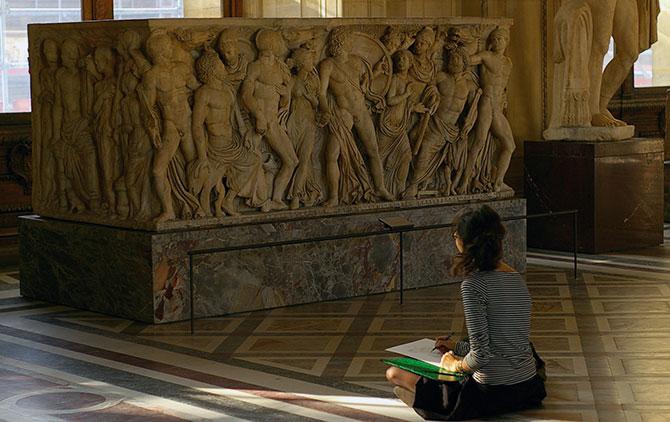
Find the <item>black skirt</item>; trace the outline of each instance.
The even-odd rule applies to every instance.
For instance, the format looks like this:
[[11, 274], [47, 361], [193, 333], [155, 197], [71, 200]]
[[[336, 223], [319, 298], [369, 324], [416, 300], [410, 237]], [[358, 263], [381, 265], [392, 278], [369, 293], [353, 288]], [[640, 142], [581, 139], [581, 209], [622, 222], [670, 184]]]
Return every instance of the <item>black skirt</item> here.
[[539, 406], [546, 395], [544, 382], [539, 375], [535, 375], [532, 379], [516, 384], [510, 385], [489, 385], [477, 383], [471, 376], [460, 382], [453, 381], [447, 382], [437, 381], [422, 377], [417, 383], [413, 409], [426, 420], [466, 420], [493, 416]]
[[467, 377], [461, 381], [452, 381], [446, 382], [433, 380], [423, 377], [417, 382], [414, 406], [414, 410], [425, 419], [432, 420], [463, 420], [489, 417], [539, 406], [546, 395], [544, 383], [546, 379], [544, 361], [539, 357], [531, 343], [531, 347], [536, 363], [536, 375], [530, 379], [520, 383], [509, 385], [492, 385], [480, 384], [471, 377]]

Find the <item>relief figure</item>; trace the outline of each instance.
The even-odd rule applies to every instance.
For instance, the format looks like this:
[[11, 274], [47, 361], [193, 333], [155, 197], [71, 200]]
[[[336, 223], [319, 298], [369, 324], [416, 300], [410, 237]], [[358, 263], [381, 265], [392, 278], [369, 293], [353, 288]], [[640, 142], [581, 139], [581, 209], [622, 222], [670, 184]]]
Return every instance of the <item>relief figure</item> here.
[[435, 52], [434, 48], [436, 41], [435, 31], [431, 27], [426, 27], [418, 32], [412, 45], [410, 50], [414, 53], [413, 64], [410, 71], [410, 75], [417, 81], [427, 84], [431, 84], [434, 80], [437, 73], [437, 67], [433, 58]]
[[[207, 48], [196, 62], [196, 73], [203, 85], [195, 92], [192, 125], [193, 136], [197, 149], [204, 150], [198, 154], [207, 156], [209, 171], [209, 175], [201, 194], [201, 206], [207, 215], [211, 215], [210, 206], [212, 188], [217, 194], [213, 210], [216, 216], [224, 216], [223, 212], [232, 216], [240, 215], [236, 208], [235, 201], [237, 197], [246, 198], [247, 205], [254, 207], [262, 206], [267, 200], [267, 195], [262, 158], [245, 127], [236, 99], [235, 81], [226, 79], [230, 75], [217, 73], [222, 64], [216, 52]], [[229, 190], [224, 185], [223, 178]]]
[[[192, 188], [203, 184], [197, 182], [207, 175], [201, 165], [202, 161], [196, 163], [196, 153], [191, 134], [191, 109], [189, 103], [190, 92], [200, 86], [188, 65], [172, 60], [172, 42], [166, 34], [154, 33], [146, 40], [146, 50], [153, 65], [144, 75], [139, 92], [144, 110], [144, 124], [155, 149], [152, 172], [155, 188], [161, 204], [161, 211], [155, 220], [159, 222], [176, 218], [172, 196], [174, 195], [181, 206], [181, 218], [191, 218], [202, 213]], [[184, 175], [184, 166], [188, 166], [187, 170], [188, 176]], [[197, 157], [201, 160], [207, 157]]]
[[[380, 40], [390, 55], [393, 55], [396, 51], [407, 49], [415, 41], [407, 33], [394, 26], [388, 26], [385, 31]], [[374, 73], [374, 78], [383, 74], [388, 75], [392, 74], [392, 63], [389, 63], [385, 55], [375, 66]]]
[[315, 65], [315, 52], [305, 47], [301, 47], [293, 51], [289, 60], [296, 71], [293, 80], [291, 110], [287, 126], [289, 136], [298, 155], [298, 166], [295, 173], [290, 190], [290, 209], [298, 209], [301, 203], [307, 207], [313, 206], [321, 197], [320, 187], [315, 180], [314, 173], [314, 164], [312, 157], [319, 129], [316, 123], [316, 112], [318, 105], [319, 78]]
[[467, 155], [467, 135], [472, 126], [461, 126], [462, 115], [469, 99], [471, 90], [466, 75], [468, 65], [466, 53], [460, 49], [446, 50], [446, 70], [437, 74], [437, 89], [439, 93], [439, 104], [435, 113], [430, 119], [424, 136], [414, 163], [410, 185], [404, 193], [403, 198], [415, 198], [419, 190], [434, 181], [437, 170], [444, 165], [446, 184], [443, 194], [447, 195], [456, 193], [452, 190], [452, 179], [454, 170], [465, 166], [465, 155]]
[[53, 152], [61, 148], [54, 136], [55, 131], [54, 126], [58, 122], [55, 118], [54, 111], [56, 92], [56, 75], [58, 70], [59, 52], [57, 43], [51, 39], [45, 39], [42, 44], [42, 52], [46, 63], [39, 73], [40, 91], [38, 101], [40, 108], [40, 122], [42, 142], [41, 149], [41, 187], [42, 191], [41, 198], [48, 207], [58, 207], [58, 174], [56, 156]]
[[226, 73], [228, 73], [228, 79], [237, 93], [241, 84], [246, 77], [249, 61], [243, 54], [239, 52], [238, 39], [237, 31], [233, 28], [229, 28], [222, 31], [219, 36], [217, 44], [217, 48], [224, 65]]
[[425, 27], [416, 34], [414, 41], [411, 47], [413, 54], [413, 60], [409, 75], [415, 82], [413, 90], [416, 96], [415, 100], [420, 100], [430, 111], [422, 114], [418, 124], [414, 126], [410, 134], [413, 155], [417, 155], [424, 138], [431, 117], [436, 111], [440, 96], [435, 86], [437, 71], [437, 67], [434, 58], [435, 53], [434, 50], [437, 45], [435, 31], [429, 27]]
[[124, 180], [128, 201], [128, 218], [135, 218], [143, 221], [151, 216], [151, 189], [149, 169], [152, 157], [152, 148], [142, 122], [141, 115], [141, 105], [137, 90], [143, 75], [151, 66], [140, 49], [141, 43], [139, 34], [131, 29], [122, 33], [117, 49], [122, 59], [119, 69], [119, 87], [122, 97], [120, 101], [118, 111], [121, 115], [120, 139], [121, 153], [124, 158]]
[[384, 177], [388, 191], [396, 197], [405, 190], [412, 158], [412, 156], [408, 132], [413, 112], [424, 113], [429, 111], [422, 103], [413, 101], [414, 93], [410, 86], [411, 81], [409, 74], [413, 59], [412, 53], [407, 50], [400, 50], [393, 54], [394, 72], [389, 90], [386, 97], [387, 106], [381, 114], [379, 121], [378, 135], [380, 152], [385, 172]]
[[115, 134], [117, 113], [115, 105], [118, 100], [117, 81], [115, 74], [115, 59], [113, 51], [108, 47], [99, 47], [94, 51], [93, 60], [100, 79], [94, 85], [95, 100], [93, 104], [93, 123], [98, 155], [98, 164], [100, 171], [103, 199], [107, 211], [113, 216], [117, 211], [116, 193], [113, 185], [120, 176], [122, 163], [119, 154], [119, 148]]
[[512, 154], [515, 149], [515, 143], [510, 125], [504, 113], [506, 102], [506, 88], [512, 69], [512, 64], [510, 59], [504, 55], [509, 39], [509, 34], [506, 29], [496, 28], [488, 37], [488, 49], [471, 57], [470, 60], [473, 65], [481, 64], [480, 71], [480, 80], [482, 95], [478, 105], [478, 117], [475, 127], [475, 137], [470, 151], [465, 172], [459, 186], [459, 191], [484, 191], [486, 186], [481, 186], [481, 182], [474, 180], [474, 170], [476, 165], [481, 164], [476, 160], [490, 135], [497, 139], [498, 145], [498, 156], [493, 191], [501, 191], [504, 186], [504, 177], [509, 166]]
[[298, 164], [298, 158], [288, 137], [284, 123], [290, 106], [291, 86], [291, 76], [286, 64], [279, 59], [285, 47], [281, 33], [269, 30], [260, 30], [256, 37], [256, 45], [259, 51], [258, 59], [249, 65], [247, 69], [247, 75], [242, 85], [241, 93], [243, 102], [255, 120], [255, 131], [262, 136], [281, 161], [281, 166], [275, 178], [271, 202], [266, 205], [266, 210], [281, 210], [289, 208], [284, 201], [287, 187]]
[[66, 39], [61, 46], [61, 57], [62, 65], [56, 73], [54, 112], [54, 140], [61, 146], [56, 149], [59, 177], [59, 202], [61, 208], [65, 208], [72, 212], [81, 212], [86, 210], [97, 211], [100, 207], [100, 192], [98, 176], [96, 152], [90, 128], [90, 122], [87, 117], [85, 86], [86, 73], [80, 67], [82, 62], [78, 44], [70, 39]]
[[388, 191], [385, 186], [375, 127], [370, 112], [367, 107], [365, 94], [370, 76], [360, 77], [366, 70], [361, 59], [349, 54], [353, 47], [351, 35], [346, 28], [338, 27], [331, 31], [328, 46], [329, 57], [325, 58], [319, 65], [319, 73], [321, 80], [319, 99], [320, 119], [321, 123], [328, 126], [330, 136], [326, 146], [326, 157], [328, 192], [329, 197], [324, 206], [335, 207], [340, 203], [349, 204], [371, 199], [367, 169], [353, 137], [353, 128], [363, 144], [368, 157], [376, 196], [386, 200], [393, 200], [393, 196]]

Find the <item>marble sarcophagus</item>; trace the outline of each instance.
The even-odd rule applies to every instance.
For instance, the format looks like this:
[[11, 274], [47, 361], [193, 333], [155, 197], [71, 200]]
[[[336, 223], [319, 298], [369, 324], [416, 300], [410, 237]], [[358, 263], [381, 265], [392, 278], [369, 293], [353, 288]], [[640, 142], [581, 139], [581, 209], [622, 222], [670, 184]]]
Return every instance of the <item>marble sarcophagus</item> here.
[[[343, 234], [380, 229], [379, 216], [395, 213], [429, 225], [447, 222], [464, 203], [487, 201], [507, 215], [524, 214], [525, 206], [503, 182], [515, 143], [505, 112], [507, 83], [513, 66], [505, 54], [511, 23], [508, 19], [446, 18], [438, 19], [199, 19], [118, 21], [28, 26], [33, 114], [33, 208], [39, 217], [21, 221], [22, 294], [152, 322], [185, 319], [189, 305], [188, 253], [199, 249], [228, 248], [267, 241], [269, 247], [248, 252], [213, 253], [193, 261], [193, 274], [204, 281], [193, 284], [197, 317], [385, 291], [395, 288], [398, 245], [393, 235], [275, 248], [277, 239], [307, 240], [335, 232]], [[418, 267], [414, 287], [446, 282], [444, 273], [418, 265], [426, 254], [436, 259], [424, 266], [444, 266], [450, 252], [448, 230], [417, 234], [411, 253], [404, 255]], [[525, 224], [517, 222], [509, 226], [516, 266], [523, 267]]]

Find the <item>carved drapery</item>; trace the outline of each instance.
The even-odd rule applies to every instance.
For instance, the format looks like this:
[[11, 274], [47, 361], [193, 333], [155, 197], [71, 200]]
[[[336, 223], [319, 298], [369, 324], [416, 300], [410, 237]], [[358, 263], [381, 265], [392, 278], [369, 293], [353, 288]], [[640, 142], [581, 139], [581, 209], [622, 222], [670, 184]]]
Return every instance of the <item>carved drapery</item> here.
[[33, 111], [34, 209], [42, 215], [131, 227], [162, 228], [169, 222], [209, 222], [249, 214], [313, 208], [314, 212], [431, 197], [471, 200], [472, 195], [509, 196], [513, 192], [502, 183], [515, 143], [505, 114], [507, 85], [513, 65], [505, 55], [511, 21], [506, 19], [447, 18], [435, 20], [413, 19], [377, 21], [365, 19], [167, 20], [41, 25], [29, 26]]

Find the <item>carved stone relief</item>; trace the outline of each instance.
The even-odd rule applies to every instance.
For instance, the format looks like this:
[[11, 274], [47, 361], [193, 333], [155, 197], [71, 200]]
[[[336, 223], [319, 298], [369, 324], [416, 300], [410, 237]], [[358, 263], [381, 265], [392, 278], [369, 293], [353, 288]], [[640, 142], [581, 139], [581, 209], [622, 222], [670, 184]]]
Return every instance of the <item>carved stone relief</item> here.
[[222, 20], [214, 25], [182, 19], [177, 27], [155, 21], [30, 26], [30, 63], [33, 80], [34, 140], [40, 164], [34, 170], [36, 184], [35, 209], [43, 215], [137, 227], [153, 227], [167, 221], [186, 221], [306, 208], [318, 209], [435, 197], [455, 197], [480, 193], [512, 193], [503, 182], [515, 143], [505, 115], [507, 83], [513, 66], [505, 54], [511, 21], [503, 19], [454, 18], [438, 20], [405, 20], [383, 25], [373, 20]]

